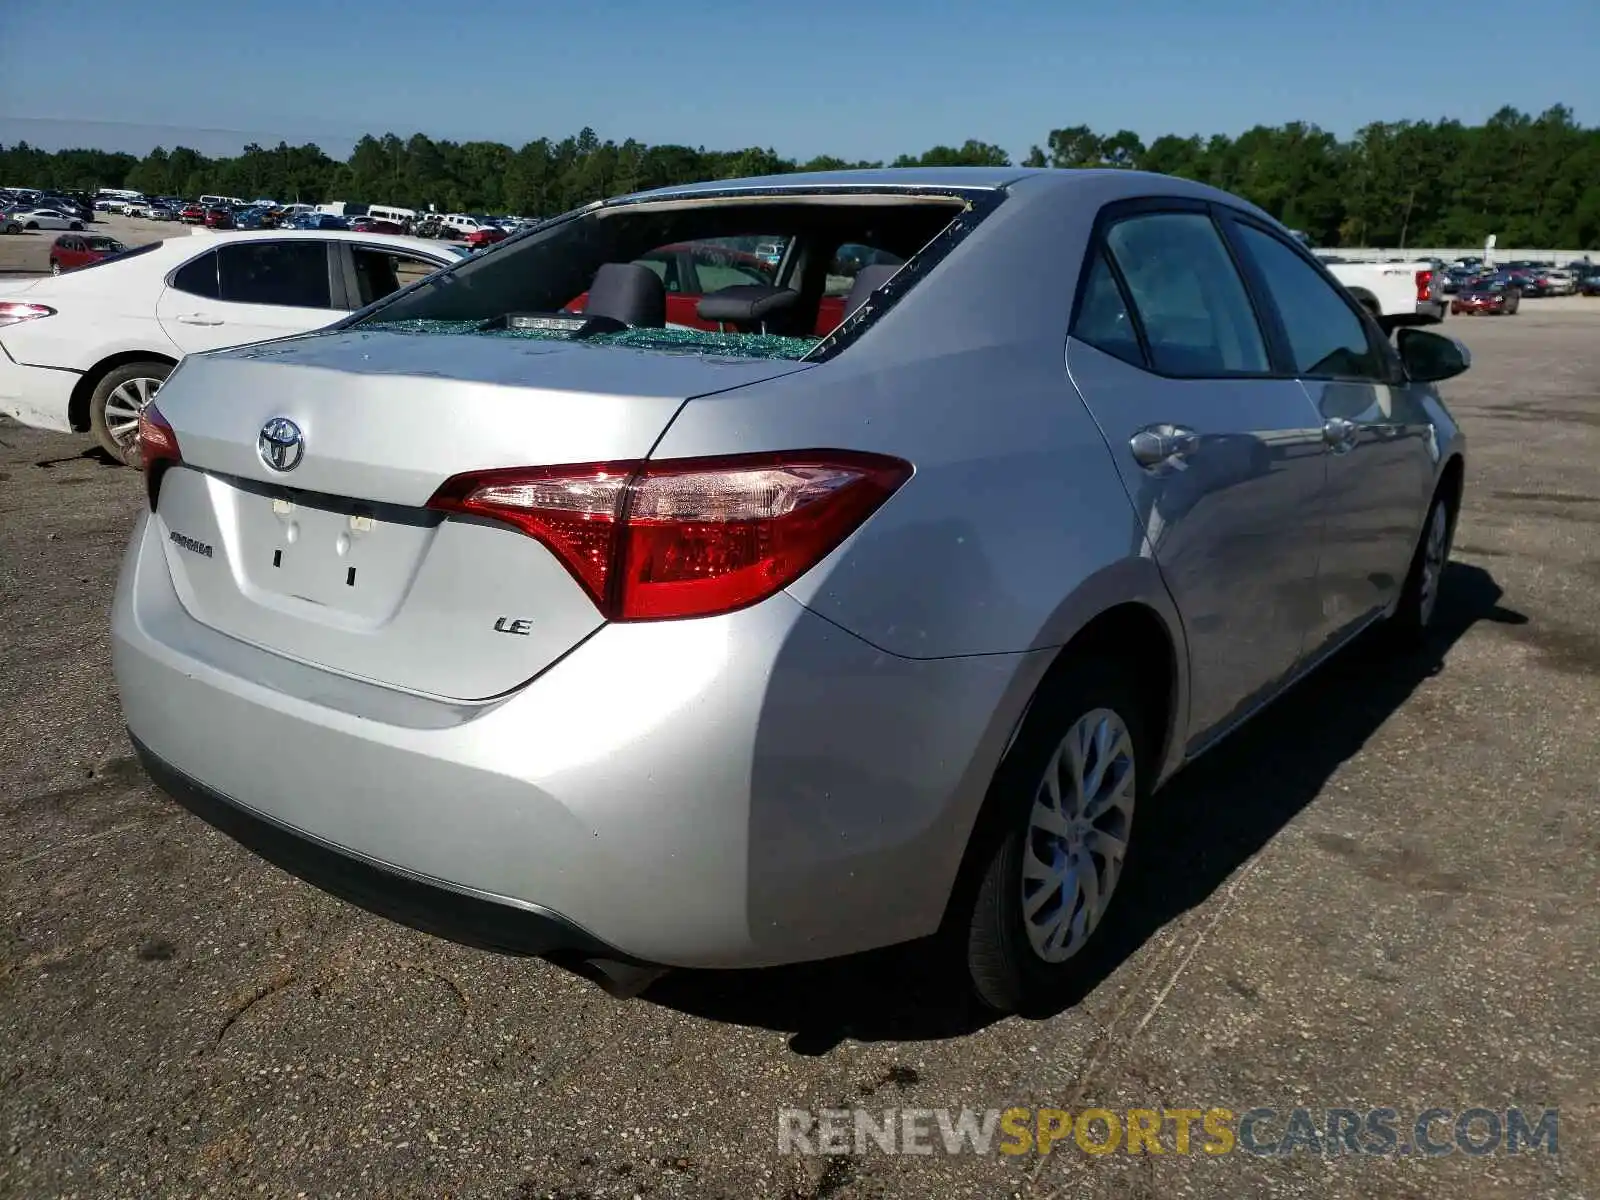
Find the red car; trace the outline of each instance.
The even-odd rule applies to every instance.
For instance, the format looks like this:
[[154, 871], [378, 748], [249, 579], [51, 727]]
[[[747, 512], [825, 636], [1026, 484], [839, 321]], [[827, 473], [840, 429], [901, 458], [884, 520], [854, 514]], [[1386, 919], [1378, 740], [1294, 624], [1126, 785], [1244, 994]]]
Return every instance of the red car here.
[[465, 243], [473, 249], [481, 249], [505, 240], [508, 235], [501, 229], [494, 227], [483, 227], [466, 234]]
[[1483, 314], [1508, 315], [1516, 313], [1520, 305], [1521, 292], [1517, 287], [1503, 282], [1479, 281], [1464, 285], [1452, 300], [1450, 311], [1452, 315], [1472, 315]]
[[355, 232], [403, 235], [405, 231], [403, 227], [395, 222], [369, 217], [356, 217], [350, 223], [350, 229]]
[[52, 245], [49, 259], [52, 273], [58, 275], [64, 272], [96, 262], [116, 254], [124, 253], [127, 249], [124, 244], [108, 236], [73, 233], [59, 236]]
[[205, 227], [220, 230], [235, 229], [235, 224], [231, 210], [220, 208], [210, 208], [205, 211], [203, 220]]
[[207, 210], [198, 204], [189, 204], [182, 209], [179, 215], [180, 222], [188, 224], [202, 224], [205, 219]]

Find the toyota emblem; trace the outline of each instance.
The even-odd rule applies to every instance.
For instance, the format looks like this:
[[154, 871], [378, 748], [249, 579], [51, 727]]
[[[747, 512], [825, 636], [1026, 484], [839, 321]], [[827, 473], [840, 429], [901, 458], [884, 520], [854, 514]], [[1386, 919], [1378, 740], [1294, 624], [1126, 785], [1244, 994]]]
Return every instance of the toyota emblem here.
[[296, 423], [284, 417], [275, 417], [265, 423], [258, 436], [258, 453], [265, 465], [278, 472], [288, 472], [298, 466], [303, 457], [305, 447], [303, 433]]

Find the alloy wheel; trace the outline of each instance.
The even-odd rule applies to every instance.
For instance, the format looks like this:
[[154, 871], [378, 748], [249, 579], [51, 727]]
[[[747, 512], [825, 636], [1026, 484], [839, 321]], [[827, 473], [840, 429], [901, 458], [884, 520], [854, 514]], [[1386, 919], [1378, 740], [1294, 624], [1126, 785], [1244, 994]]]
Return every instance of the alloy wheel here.
[[108, 395], [105, 404], [105, 424], [107, 430], [120, 449], [126, 452], [135, 442], [140, 415], [152, 400], [162, 381], [144, 377], [137, 377], [123, 382]]
[[1136, 795], [1136, 765], [1133, 741], [1126, 723], [1111, 709], [1098, 708], [1081, 717], [1068, 731], [1049, 760], [1036, 789], [1025, 842], [1021, 878], [1023, 920], [1032, 949], [1046, 963], [1060, 963], [1076, 954], [1095, 931], [1107, 910], [1124, 866]]

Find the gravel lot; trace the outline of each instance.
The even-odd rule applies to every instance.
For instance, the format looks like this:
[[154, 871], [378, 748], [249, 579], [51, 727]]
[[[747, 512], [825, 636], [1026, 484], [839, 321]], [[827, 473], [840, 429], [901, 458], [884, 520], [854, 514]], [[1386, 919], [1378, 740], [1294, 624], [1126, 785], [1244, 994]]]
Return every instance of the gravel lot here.
[[[975, 1025], [934, 991], [903, 952], [782, 972], [671, 975], [644, 998], [624, 1004], [542, 962], [492, 956], [415, 934], [340, 903], [261, 863], [157, 794], [131, 760], [109, 674], [106, 617], [116, 564], [142, 494], [135, 474], [103, 463], [86, 441], [0, 425], [0, 968], [0, 1194], [23, 1196], [763, 1197], [1410, 1196], [1570, 1198], [1600, 1194], [1600, 916], [1597, 911], [1600, 684], [1600, 302], [1531, 302], [1518, 317], [1450, 321], [1476, 352], [1475, 370], [1445, 389], [1471, 440], [1466, 508], [1432, 650], [1402, 661], [1362, 645], [1181, 778], [1141, 817], [1142, 861], [1129, 871], [1121, 917], [1074, 1006], [1050, 1018]], [[1087, 1154], [806, 1158], [776, 1153], [777, 1110], [847, 1106], [1335, 1107], [1560, 1107], [1560, 1155], [1351, 1158]]]

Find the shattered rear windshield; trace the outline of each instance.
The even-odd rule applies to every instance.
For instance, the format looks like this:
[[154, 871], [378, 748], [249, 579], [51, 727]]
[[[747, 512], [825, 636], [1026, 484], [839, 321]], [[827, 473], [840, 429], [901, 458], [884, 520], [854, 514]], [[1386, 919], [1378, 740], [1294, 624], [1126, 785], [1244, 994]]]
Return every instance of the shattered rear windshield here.
[[653, 352], [793, 360], [831, 354], [912, 285], [998, 202], [1000, 194], [944, 189], [864, 189], [846, 191], [740, 192], [627, 202], [583, 210], [501, 243], [355, 315], [340, 327], [409, 334], [567, 340]]

